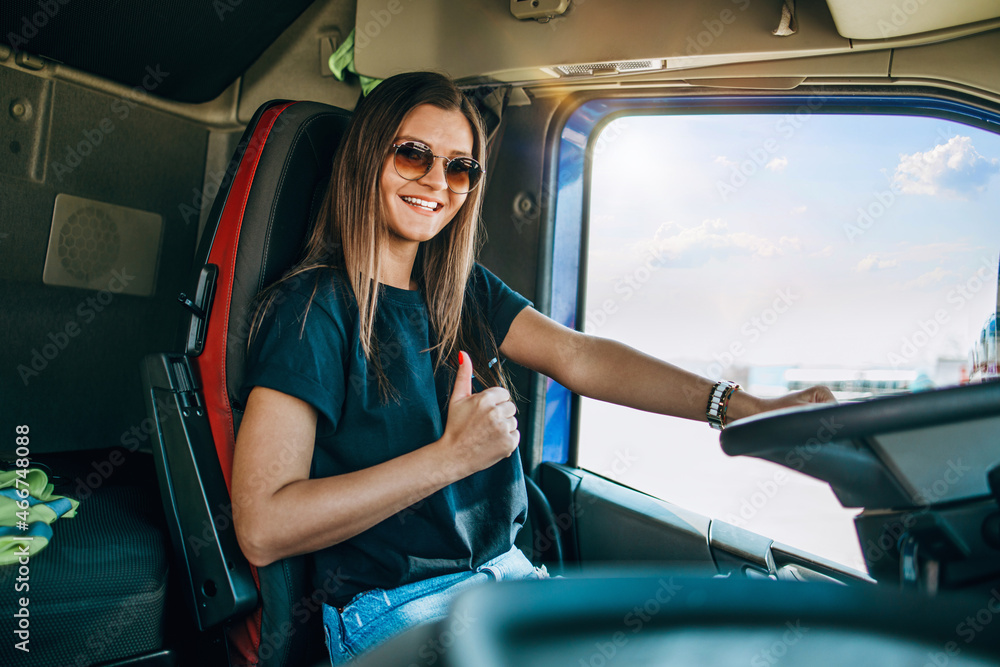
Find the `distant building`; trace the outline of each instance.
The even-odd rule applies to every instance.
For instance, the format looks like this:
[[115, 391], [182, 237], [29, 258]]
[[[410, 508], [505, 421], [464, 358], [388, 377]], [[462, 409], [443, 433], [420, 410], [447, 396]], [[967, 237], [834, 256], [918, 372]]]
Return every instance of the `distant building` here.
[[785, 371], [784, 378], [789, 392], [817, 385], [826, 385], [839, 400], [862, 399], [877, 395], [901, 393], [927, 388], [932, 385], [928, 377], [920, 375], [916, 370], [886, 369], [840, 369], [790, 368]]
[[971, 360], [970, 381], [975, 382], [1000, 377], [1000, 368], [998, 368], [998, 359], [997, 314], [993, 312], [987, 320], [978, 339], [974, 345], [971, 354]]

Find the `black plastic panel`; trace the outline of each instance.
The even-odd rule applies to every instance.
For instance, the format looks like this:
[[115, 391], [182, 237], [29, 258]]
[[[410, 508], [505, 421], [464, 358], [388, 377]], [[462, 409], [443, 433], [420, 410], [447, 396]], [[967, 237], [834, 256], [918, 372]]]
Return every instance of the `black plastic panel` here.
[[152, 94], [183, 102], [204, 102], [219, 96], [313, 1], [295, 0], [278, 3], [261, 0], [174, 1], [167, 3], [154, 0], [133, 0], [125, 3], [106, 0], [50, 0], [5, 0], [0, 11], [0, 40], [17, 50], [41, 56], [137, 89], [136, 95]]
[[715, 568], [708, 542], [710, 519], [612, 482], [593, 474], [581, 471], [581, 482], [575, 496], [577, 511], [576, 526], [578, 535], [580, 560], [587, 565], [620, 561], [682, 564], [702, 568], [714, 574]]
[[157, 437], [154, 449], [158, 480], [173, 544], [176, 562], [186, 569], [185, 575], [176, 579], [189, 583], [184, 591], [201, 631], [235, 616], [250, 613], [257, 606], [257, 591], [249, 566], [238, 545], [232, 521], [231, 504], [213, 443], [208, 420], [202, 407], [197, 386], [186, 356], [157, 354], [148, 356], [143, 367], [143, 381], [149, 417], [157, 424]]

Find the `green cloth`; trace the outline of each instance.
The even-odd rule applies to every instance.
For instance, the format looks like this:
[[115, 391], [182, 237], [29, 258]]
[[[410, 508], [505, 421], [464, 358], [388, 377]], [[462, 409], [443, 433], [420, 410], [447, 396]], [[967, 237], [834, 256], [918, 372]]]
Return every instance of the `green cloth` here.
[[354, 65], [354, 31], [353, 29], [346, 39], [329, 58], [329, 66], [335, 78], [344, 82], [347, 71], [358, 76], [362, 87], [363, 95], [366, 96], [383, 80], [358, 74]]
[[[70, 518], [75, 516], [80, 501], [52, 494], [53, 487], [44, 471], [35, 468], [0, 471], [0, 565], [12, 564], [25, 555], [25, 546], [29, 557], [34, 555], [50, 543], [52, 536], [51, 523], [60, 518]], [[19, 506], [19, 502], [27, 500], [29, 506], [25, 509]], [[28, 495], [27, 499], [22, 497], [24, 490]]]

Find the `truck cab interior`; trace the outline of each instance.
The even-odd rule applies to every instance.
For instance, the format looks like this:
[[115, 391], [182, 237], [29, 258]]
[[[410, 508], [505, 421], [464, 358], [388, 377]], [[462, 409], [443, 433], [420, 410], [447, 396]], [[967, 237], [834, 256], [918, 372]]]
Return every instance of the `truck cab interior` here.
[[329, 177], [332, 155], [364, 88], [398, 72], [433, 69], [451, 75], [480, 109], [490, 136], [479, 261], [543, 312], [568, 327], [618, 339], [708, 376], [735, 379], [762, 396], [827, 383], [841, 402], [738, 420], [721, 433], [666, 417], [610, 411], [510, 362], [530, 510], [518, 545], [559, 579], [484, 587], [459, 598], [447, 619], [409, 631], [356, 661], [360, 665], [683, 665], [998, 664], [1000, 658], [1000, 383], [997, 362], [1000, 148], [1000, 5], [992, 0], [624, 0], [325, 0], [101, 3], [88, 0], [11, 0], [0, 9], [0, 259], [2, 329], [0, 511], [0, 663], [15, 665], [327, 665], [319, 609], [333, 589], [314, 586], [308, 555], [253, 569], [235, 543], [229, 488], [250, 302], [298, 258]]

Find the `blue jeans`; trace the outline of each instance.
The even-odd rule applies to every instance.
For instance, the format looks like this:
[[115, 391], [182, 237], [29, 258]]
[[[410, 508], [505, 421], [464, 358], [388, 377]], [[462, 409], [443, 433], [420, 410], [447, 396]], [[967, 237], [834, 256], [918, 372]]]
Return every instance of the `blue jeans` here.
[[333, 666], [340, 665], [374, 647], [392, 636], [421, 623], [435, 621], [446, 617], [450, 603], [458, 594], [475, 586], [493, 580], [540, 579], [549, 577], [544, 568], [535, 568], [517, 547], [513, 547], [510, 551], [485, 563], [476, 570], [445, 575], [405, 585], [391, 590], [375, 589], [359, 594], [341, 611], [328, 605], [323, 604], [323, 617], [327, 645]]

